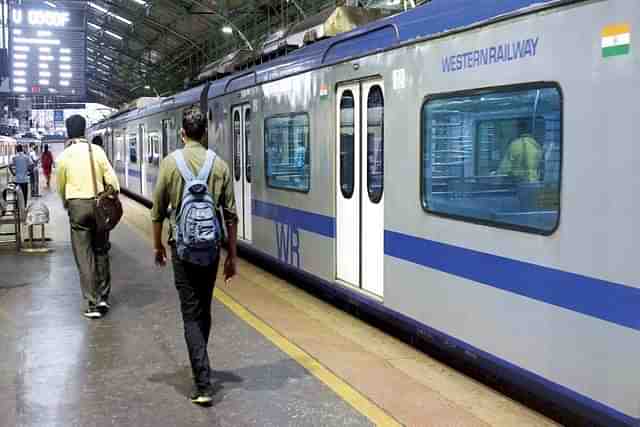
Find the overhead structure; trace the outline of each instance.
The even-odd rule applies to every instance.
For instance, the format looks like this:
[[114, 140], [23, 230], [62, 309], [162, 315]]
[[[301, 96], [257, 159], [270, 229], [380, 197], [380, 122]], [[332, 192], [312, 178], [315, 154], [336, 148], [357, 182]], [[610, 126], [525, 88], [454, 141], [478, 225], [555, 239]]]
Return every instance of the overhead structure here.
[[[326, 11], [335, 12], [339, 6], [361, 7], [382, 10], [373, 15], [377, 17], [403, 10], [407, 2], [395, 0], [343, 1], [293, 0], [92, 0], [87, 2], [87, 84], [90, 100], [114, 106], [142, 96], [165, 96], [194, 84], [199, 80], [233, 71], [243, 64], [247, 66], [268, 59], [269, 49], [279, 52], [287, 42], [282, 36], [290, 37], [297, 24], [314, 19], [324, 22]], [[43, 3], [55, 5], [56, 1], [52, 0]], [[301, 37], [296, 44], [304, 42]], [[326, 36], [320, 31], [317, 36]], [[303, 38], [306, 32], [300, 32]]]

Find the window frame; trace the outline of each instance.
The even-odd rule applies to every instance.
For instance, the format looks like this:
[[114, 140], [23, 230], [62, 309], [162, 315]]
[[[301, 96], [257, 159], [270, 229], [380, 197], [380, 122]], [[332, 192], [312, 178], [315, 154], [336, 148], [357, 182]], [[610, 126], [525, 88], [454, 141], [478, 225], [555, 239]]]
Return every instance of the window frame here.
[[[419, 112], [419, 123], [420, 139], [418, 164], [419, 170], [419, 201], [424, 212], [436, 216], [474, 224], [544, 236], [551, 236], [559, 229], [562, 218], [562, 189], [564, 146], [564, 95], [561, 85], [555, 81], [537, 81], [517, 84], [494, 86], [431, 94], [424, 97]], [[427, 203], [425, 191], [425, 150], [427, 142], [425, 138], [425, 124], [423, 119], [425, 109], [428, 103], [436, 100], [466, 96], [479, 96], [507, 92], [533, 90], [537, 89], [556, 89], [559, 96], [560, 104], [560, 137], [558, 195], [559, 202], [557, 218], [553, 228], [546, 230], [513, 224], [499, 222], [462, 215], [451, 214], [444, 212], [431, 210]]]
[[[263, 151], [264, 173], [265, 182], [267, 187], [272, 189], [307, 194], [312, 190], [312, 169], [311, 146], [311, 137], [312, 133], [311, 128], [311, 121], [310, 114], [305, 111], [299, 111], [297, 112], [283, 113], [271, 115], [264, 118], [263, 125]], [[306, 116], [309, 130], [308, 131], [308, 143], [306, 149], [306, 155], [308, 159], [309, 175], [309, 184], [307, 189], [299, 189], [277, 186], [275, 186], [269, 183], [268, 170], [267, 139], [267, 122], [269, 119], [286, 117], [291, 118], [300, 115]]]
[[[377, 205], [382, 201], [384, 194], [384, 160], [385, 154], [384, 150], [385, 136], [384, 132], [385, 128], [384, 118], [385, 114], [385, 97], [382, 84], [374, 83], [369, 89], [367, 96], [367, 109], [366, 113], [367, 121], [367, 129], [362, 129], [367, 133], [366, 144], [367, 163], [366, 178], [367, 195], [370, 202]], [[369, 125], [369, 108], [368, 104], [372, 89], [377, 88], [379, 88], [382, 101], [381, 109], [382, 108], [381, 134], [382, 140], [382, 183], [378, 197], [374, 198], [371, 197], [369, 167], [370, 166], [368, 157], [369, 147], [368, 129]]]

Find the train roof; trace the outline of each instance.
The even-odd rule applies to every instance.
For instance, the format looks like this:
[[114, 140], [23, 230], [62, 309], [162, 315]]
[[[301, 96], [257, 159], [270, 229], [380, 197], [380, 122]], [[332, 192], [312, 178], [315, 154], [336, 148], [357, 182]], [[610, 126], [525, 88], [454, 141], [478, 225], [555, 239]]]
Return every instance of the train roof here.
[[[208, 95], [209, 99], [260, 84], [360, 57], [395, 48], [410, 43], [442, 36], [555, 5], [571, 3], [585, 0], [433, 0], [424, 5], [390, 17], [384, 18], [346, 33], [309, 45], [282, 57], [209, 83]], [[204, 85], [200, 85], [142, 108], [119, 114], [105, 120], [105, 122], [115, 119], [127, 121], [181, 106], [199, 102]], [[98, 123], [96, 127], [101, 127], [102, 123]]]

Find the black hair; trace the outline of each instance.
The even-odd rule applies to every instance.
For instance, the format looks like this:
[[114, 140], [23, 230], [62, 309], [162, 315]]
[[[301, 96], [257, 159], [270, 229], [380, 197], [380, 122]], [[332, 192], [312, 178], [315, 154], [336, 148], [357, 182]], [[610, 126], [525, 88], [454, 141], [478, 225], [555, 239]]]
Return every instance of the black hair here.
[[49, 150], [49, 146], [48, 144], [44, 144], [44, 152], [48, 152]]
[[184, 111], [182, 126], [187, 137], [197, 141], [201, 141], [207, 129], [207, 121], [205, 115], [198, 106], [194, 105]]
[[101, 147], [103, 146], [103, 140], [101, 136], [99, 135], [95, 135], [92, 140], [92, 144], [97, 145]]
[[16, 152], [20, 153], [23, 152], [23, 148], [22, 145], [17, 145], [16, 150]]
[[80, 115], [72, 115], [65, 121], [66, 125], [67, 133], [69, 138], [77, 138], [84, 137], [86, 128], [86, 120]]

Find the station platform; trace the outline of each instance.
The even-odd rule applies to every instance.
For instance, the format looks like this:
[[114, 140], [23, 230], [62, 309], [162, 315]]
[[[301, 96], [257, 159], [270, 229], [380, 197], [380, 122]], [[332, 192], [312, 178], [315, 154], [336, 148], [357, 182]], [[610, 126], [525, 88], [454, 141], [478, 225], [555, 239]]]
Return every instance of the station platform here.
[[150, 243], [149, 210], [125, 198], [125, 219], [112, 234], [112, 310], [103, 320], [88, 320], [81, 315], [84, 307], [70, 243], [67, 217], [56, 194], [42, 189], [42, 199], [51, 210], [51, 223], [47, 228], [53, 251], [47, 254], [22, 254], [9, 247], [0, 249], [0, 425], [7, 426], [332, 426], [396, 425], [419, 426], [555, 426], [552, 421], [301, 290], [240, 259], [239, 274], [228, 287], [219, 279], [214, 298], [212, 335], [209, 346], [216, 390], [212, 408], [195, 407], [187, 398], [191, 388], [190, 370], [171, 266], [162, 269], [154, 265]]

